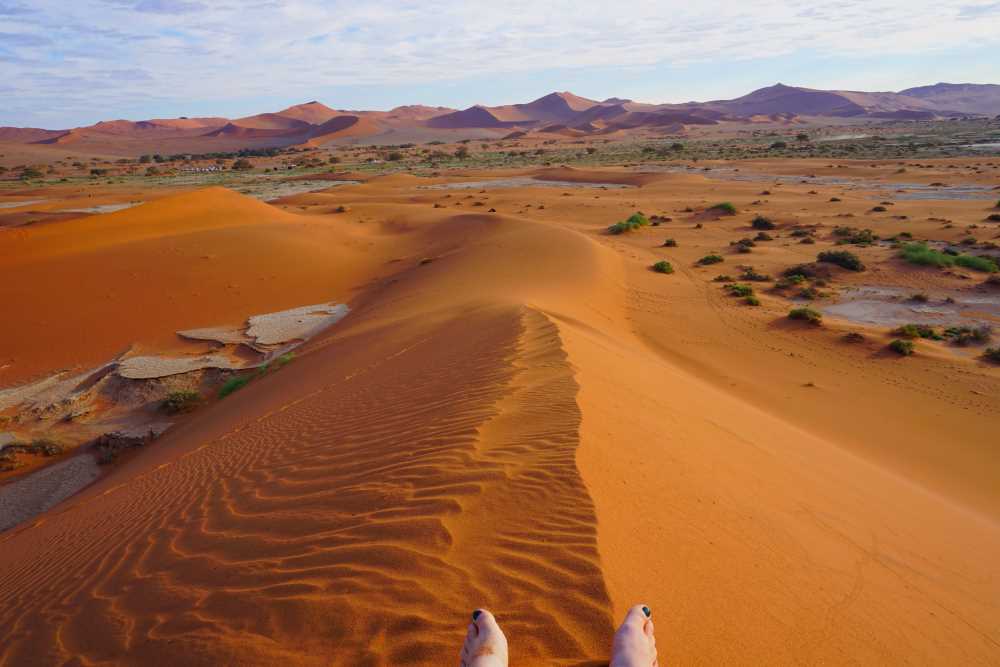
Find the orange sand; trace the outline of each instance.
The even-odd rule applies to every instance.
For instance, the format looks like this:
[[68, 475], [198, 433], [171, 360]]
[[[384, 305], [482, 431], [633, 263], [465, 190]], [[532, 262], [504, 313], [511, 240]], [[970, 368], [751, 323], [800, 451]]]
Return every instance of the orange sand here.
[[[1000, 370], [929, 346], [909, 360], [882, 355], [883, 333], [867, 331], [876, 344], [844, 346], [838, 335], [852, 327], [797, 328], [783, 322], [789, 302], [766, 294], [756, 310], [723, 296], [711, 277], [746, 262], [773, 274], [830, 246], [828, 231], [812, 247], [776, 241], [736, 257], [727, 241], [745, 236], [754, 210], [781, 221], [840, 223], [834, 213], [855, 212], [851, 225], [948, 237], [928, 215], [981, 221], [983, 202], [898, 202], [909, 222], [862, 218], [873, 202], [837, 188], [789, 185], [762, 199], [761, 184], [710, 182], [696, 176], [662, 176], [632, 190], [417, 190], [418, 179], [400, 176], [282, 201], [295, 215], [218, 190], [189, 194], [110, 216], [50, 225], [18, 241], [17, 263], [4, 259], [0, 284], [29, 270], [34, 279], [4, 298], [51, 303], [47, 309], [124, 341], [285, 306], [344, 298], [353, 311], [285, 368], [199, 413], [81, 494], [0, 539], [0, 664], [438, 664], [455, 660], [469, 610], [480, 604], [494, 609], [512, 644], [512, 665], [547, 665], [606, 660], [612, 629], [628, 606], [642, 600], [654, 609], [662, 664], [995, 664], [1000, 657], [1000, 525], [1000, 470], [992, 443], [1000, 407]], [[873, 270], [862, 277], [837, 274], [838, 285], [867, 280], [931, 290], [968, 282], [901, 266], [885, 247], [858, 250]], [[63, 339], [32, 325], [15, 341], [38, 369]], [[600, 231], [635, 210], [670, 215], [675, 221], [618, 238]], [[693, 229], [694, 207], [730, 199], [742, 212]], [[108, 284], [141, 306], [89, 313]], [[66, 346], [65, 364], [101, 347], [89, 338]], [[724, 252], [726, 264], [700, 270], [692, 262], [713, 249]], [[55, 295], [49, 272], [77, 289], [76, 298]], [[234, 304], [224, 280], [253, 286]], [[678, 269], [669, 277], [647, 267], [665, 257]], [[174, 281], [189, 280], [173, 302], [160, 298]], [[28, 342], [49, 335], [45, 354]], [[678, 239], [677, 249], [659, 248], [666, 236]], [[326, 214], [341, 203], [350, 213]]]

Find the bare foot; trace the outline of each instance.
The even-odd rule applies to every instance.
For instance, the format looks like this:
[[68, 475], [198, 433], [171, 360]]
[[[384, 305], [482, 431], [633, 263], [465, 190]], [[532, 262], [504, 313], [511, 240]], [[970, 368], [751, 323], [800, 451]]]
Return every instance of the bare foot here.
[[495, 617], [487, 610], [478, 609], [472, 613], [472, 621], [469, 626], [466, 638], [461, 653], [461, 667], [508, 667], [508, 647], [506, 638], [496, 621]]
[[649, 608], [643, 605], [638, 605], [631, 608], [627, 614], [623, 623], [616, 632], [613, 643], [612, 656], [610, 667], [658, 667], [656, 643], [654, 635], [654, 629]]

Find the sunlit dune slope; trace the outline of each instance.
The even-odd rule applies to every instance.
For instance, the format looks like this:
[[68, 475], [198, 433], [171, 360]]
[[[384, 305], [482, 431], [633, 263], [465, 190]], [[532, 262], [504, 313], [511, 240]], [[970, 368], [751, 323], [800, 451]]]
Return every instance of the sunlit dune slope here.
[[[606, 661], [613, 626], [628, 605], [643, 601], [653, 607], [662, 664], [991, 664], [998, 654], [1000, 584], [994, 575], [1000, 532], [994, 519], [916, 486], [893, 470], [872, 466], [828, 436], [811, 432], [787, 418], [804, 399], [790, 398], [781, 411], [753, 405], [671, 359], [648, 340], [657, 332], [634, 304], [636, 293], [654, 278], [640, 259], [639, 241], [621, 251], [593, 233], [501, 214], [472, 215], [436, 210], [368, 229], [391, 242], [403, 261], [371, 266], [350, 257], [324, 268], [334, 279], [357, 286], [350, 316], [305, 347], [294, 362], [198, 414], [87, 490], [29, 524], [0, 536], [0, 641], [3, 664], [247, 664], [428, 665], [455, 662], [470, 610], [482, 604], [495, 610], [511, 642], [514, 665], [552, 665]], [[682, 309], [704, 282], [678, 270], [671, 307]], [[296, 218], [276, 213], [275, 224], [293, 225]], [[341, 245], [345, 257], [366, 251]]]

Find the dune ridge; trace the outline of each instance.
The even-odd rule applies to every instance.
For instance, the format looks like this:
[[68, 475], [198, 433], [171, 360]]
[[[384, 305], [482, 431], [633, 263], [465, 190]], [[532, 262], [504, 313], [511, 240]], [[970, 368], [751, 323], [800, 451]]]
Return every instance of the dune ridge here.
[[[363, 214], [382, 213], [381, 223], [352, 226], [337, 217], [343, 263], [322, 265], [353, 289], [350, 315], [303, 347], [296, 361], [192, 417], [77, 496], [0, 539], [0, 664], [63, 664], [76, 655], [82, 663], [430, 665], [455, 659], [471, 608], [491, 606], [511, 639], [513, 665], [602, 664], [615, 622], [629, 605], [642, 601], [654, 608], [662, 664], [992, 664], [1000, 653], [1000, 589], [994, 573], [1000, 533], [995, 515], [938, 484], [923, 485], [903, 465], [877, 464], [852, 447], [842, 412], [811, 429], [797, 413], [815, 413], [825, 391], [855, 409], [857, 398], [835, 392], [824, 358], [793, 366], [789, 353], [816, 352], [834, 332], [768, 329], [765, 335], [742, 320], [758, 316], [726, 306], [694, 259], [733, 232], [716, 220], [670, 255], [678, 268], [669, 278], [648, 270], [654, 251], [650, 236], [611, 237], [601, 232], [621, 202], [665, 198], [700, 179], [643, 175], [639, 188], [578, 197], [525, 189], [487, 193], [498, 210], [513, 210], [504, 199], [546, 203], [538, 217], [432, 208], [442, 193], [417, 190], [413, 177], [377, 178], [352, 190], [350, 204]], [[922, 388], [883, 387], [875, 372], [855, 379], [879, 407], [903, 392], [917, 411], [971, 386], [957, 382], [926, 400]], [[982, 397], [977, 420], [950, 410], [941, 423], [974, 422], [959, 431], [966, 446], [994, 408]], [[881, 437], [895, 433], [883, 415], [855, 411]], [[334, 192], [288, 198], [323, 208], [342, 202]], [[753, 394], [763, 368], [769, 373], [766, 401]], [[288, 214], [287, 231], [321, 217]], [[389, 247], [377, 258], [360, 259], [376, 241]], [[720, 352], [717, 336], [731, 328], [737, 333]], [[759, 187], [748, 183], [732, 189], [746, 199]], [[911, 365], [897, 377], [918, 377], [922, 366]], [[960, 458], [956, 478], [975, 460]], [[900, 459], [910, 450], [887, 443]]]
[[[379, 664], [376, 655], [417, 664], [453, 650], [455, 627], [480, 600], [504, 605], [509, 625], [522, 637], [518, 654], [579, 659], [593, 654], [612, 629], [596, 553], [592, 511], [574, 464], [578, 412], [573, 384], [553, 326], [537, 312], [495, 307], [424, 330], [414, 345], [394, 353], [372, 341], [399, 337], [379, 331], [334, 345], [311, 361], [331, 383], [305, 385], [290, 395], [270, 390], [258, 418], [245, 422], [239, 410], [225, 410], [224, 433], [178, 457], [166, 439], [156, 449], [169, 459], [109, 489], [84, 495], [53, 517], [0, 538], [0, 542], [45, 540], [45, 560], [73, 559], [79, 568], [57, 573], [28, 561], [6, 562], [0, 581], [4, 625], [11, 629], [6, 660], [58, 662], [77, 654], [89, 661], [137, 664], [153, 659], [208, 665], [224, 661], [261, 663], [294, 657], [305, 664]], [[343, 375], [360, 354], [374, 370]], [[536, 521], [522, 521], [526, 503], [537, 514]], [[360, 621], [379, 608], [381, 621]], [[274, 378], [289, 389], [290, 374]], [[62, 591], [55, 601], [44, 593], [54, 588]], [[551, 421], [550, 408], [566, 415]]]

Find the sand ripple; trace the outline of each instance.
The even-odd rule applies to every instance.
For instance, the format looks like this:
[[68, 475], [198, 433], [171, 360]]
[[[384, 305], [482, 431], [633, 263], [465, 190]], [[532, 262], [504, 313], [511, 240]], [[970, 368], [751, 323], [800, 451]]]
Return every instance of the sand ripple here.
[[[602, 657], [612, 630], [608, 599], [597, 561], [594, 510], [574, 463], [580, 419], [576, 385], [555, 327], [540, 313], [511, 306], [474, 312], [405, 334], [403, 326], [337, 341], [247, 391], [216, 417], [231, 423], [222, 436], [203, 443], [185, 442], [182, 433], [166, 438], [153, 453], [164, 462], [139, 473], [123, 468], [119, 484], [98, 496], [99, 489], [0, 539], [0, 663], [6, 664], [278, 664], [394, 665], [454, 662], [470, 609], [483, 604], [497, 608], [509, 634], [517, 637], [518, 664], [555, 664]], [[239, 414], [263, 415], [245, 423]]]

